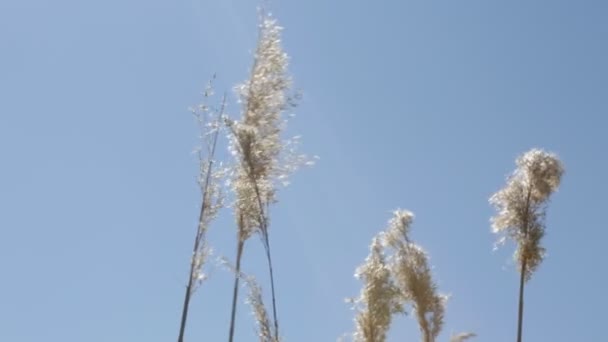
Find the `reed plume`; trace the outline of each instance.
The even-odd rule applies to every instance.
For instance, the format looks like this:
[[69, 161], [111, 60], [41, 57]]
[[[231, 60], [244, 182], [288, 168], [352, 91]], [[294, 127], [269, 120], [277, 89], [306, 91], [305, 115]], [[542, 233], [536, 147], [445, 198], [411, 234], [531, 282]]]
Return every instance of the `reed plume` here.
[[[282, 29], [270, 15], [262, 13], [258, 41], [249, 79], [236, 88], [242, 108], [241, 120], [226, 120], [230, 133], [230, 150], [237, 161], [232, 181], [232, 188], [235, 194], [235, 215], [237, 219], [237, 254], [236, 269], [240, 272], [240, 262], [245, 242], [255, 233], [259, 234], [263, 245], [269, 272], [272, 304], [272, 318], [276, 340], [279, 336], [279, 323], [277, 311], [275, 281], [269, 232], [270, 220], [268, 212], [270, 205], [276, 202], [277, 184], [287, 184], [288, 176], [303, 164], [312, 164], [306, 156], [297, 154], [296, 147], [299, 141], [299, 137], [283, 140], [281, 134], [285, 125], [283, 114], [295, 104], [289, 93], [291, 80], [287, 73], [288, 58], [281, 45], [281, 33]], [[229, 342], [233, 340], [239, 277], [235, 277], [229, 336]]]
[[414, 216], [411, 212], [404, 210], [395, 210], [389, 223], [389, 227], [383, 236], [383, 243], [392, 253], [390, 260], [392, 272], [404, 303], [410, 304], [417, 319], [423, 342], [434, 342], [443, 327], [445, 306], [447, 300], [446, 296], [438, 293], [437, 286], [433, 280], [427, 254], [422, 248], [411, 241], [409, 235]]
[[199, 169], [198, 182], [202, 195], [198, 223], [194, 239], [188, 279], [185, 292], [178, 337], [178, 342], [183, 342], [186, 328], [191, 297], [206, 278], [203, 268], [210, 252], [206, 239], [206, 234], [211, 223], [223, 205], [223, 195], [221, 185], [226, 170], [214, 159], [225, 108], [226, 96], [222, 98], [220, 108], [213, 108], [206, 103], [213, 94], [212, 82], [215, 77], [208, 84], [204, 94], [204, 103], [191, 110], [198, 124], [201, 134], [201, 145], [196, 150], [199, 161]]
[[514, 256], [518, 264], [520, 272], [517, 341], [522, 342], [524, 299], [524, 285], [531, 277], [543, 260], [545, 255], [545, 249], [541, 244], [541, 240], [545, 233], [545, 224], [546, 208], [550, 196], [559, 187], [564, 170], [562, 163], [555, 154], [549, 153], [539, 149], [532, 149], [516, 159], [517, 168], [507, 180], [507, 185], [492, 196], [489, 201], [495, 207], [498, 212], [491, 220], [493, 232], [501, 236], [498, 242], [502, 243], [507, 239], [513, 240], [517, 246]]

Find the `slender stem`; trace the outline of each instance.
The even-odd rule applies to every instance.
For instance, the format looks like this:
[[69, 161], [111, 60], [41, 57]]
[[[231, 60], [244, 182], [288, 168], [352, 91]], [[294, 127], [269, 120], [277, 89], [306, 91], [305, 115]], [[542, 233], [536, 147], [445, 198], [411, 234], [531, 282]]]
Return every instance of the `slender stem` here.
[[185, 294], [179, 331], [178, 342], [183, 342], [189, 307], [190, 299], [193, 291], [194, 279], [195, 257], [201, 243], [203, 234], [204, 233], [202, 228], [205, 212], [207, 197], [208, 186], [210, 179], [209, 179], [213, 164], [212, 160], [210, 160], [207, 167], [207, 176], [205, 182], [199, 218], [199, 226], [198, 226], [193, 248], [191, 264], [190, 265], [189, 278]]
[[234, 332], [236, 316], [237, 305], [239, 286], [240, 277], [241, 259], [244, 245], [244, 241], [239, 237], [237, 248], [236, 268], [235, 273], [232, 302], [231, 317], [229, 332], [229, 342], [233, 341]]
[[532, 191], [532, 186], [530, 186], [527, 193], [525, 207], [525, 215], [523, 220], [523, 224], [524, 246], [520, 246], [521, 260], [522, 258], [521, 264], [519, 290], [518, 317], [517, 342], [522, 342], [523, 324], [524, 300], [524, 294], [525, 280], [527, 264], [527, 242], [529, 227], [530, 206], [530, 202]]
[[258, 183], [253, 173], [253, 166], [249, 155], [245, 153], [246, 149], [242, 146], [243, 142], [239, 140], [239, 137], [234, 128], [230, 127], [232, 133], [237, 138], [239, 151], [241, 155], [241, 163], [245, 165], [246, 173], [249, 179], [249, 182], [253, 185], [259, 210], [258, 213], [258, 219], [260, 226], [260, 232], [262, 236], [262, 241], [265, 249], [271, 284], [271, 291], [274, 327], [275, 329], [275, 338], [278, 342], [279, 332], [279, 328], [277, 315], [275, 286], [269, 238], [268, 223], [267, 216]]
[[191, 264], [190, 265], [189, 278], [185, 294], [179, 331], [178, 342], [183, 342], [189, 307], [190, 299], [193, 291], [194, 279], [193, 273], [194, 273], [196, 253], [198, 252], [204, 232], [202, 227], [206, 208], [207, 206], [207, 195], [210, 175], [212, 168], [213, 162], [210, 160], [207, 167], [207, 174], [204, 187], [203, 196], [199, 217], [199, 226], [198, 226], [193, 248]]
[[525, 281], [526, 263], [525, 259], [522, 261], [521, 270], [519, 288], [519, 296], [518, 319], [518, 325], [517, 338], [517, 342], [521, 342], [522, 340], [523, 319], [524, 297], [524, 285]]
[[[259, 209], [258, 214], [258, 218], [263, 245], [265, 249], [271, 285], [272, 306], [274, 326], [275, 340], [278, 341], [279, 337], [279, 331], [278, 318], [276, 306], [276, 297], [274, 277], [270, 247], [267, 215], [268, 211], [265, 208], [260, 189], [259, 188], [257, 180], [254, 175], [253, 170], [253, 164], [251, 160], [251, 155], [244, 153], [247, 149], [243, 148], [242, 144], [239, 140], [239, 147], [242, 158], [241, 159], [241, 163], [245, 165], [245, 170], [250, 182], [254, 188], [256, 199]], [[238, 136], [232, 127], [231, 132], [238, 138]]]
[[266, 232], [265, 236], [266, 254], [269, 269], [269, 273], [271, 285], [271, 292], [272, 302], [273, 316], [275, 332], [275, 340], [278, 341], [279, 339], [279, 328], [277, 314], [276, 304], [275, 287], [275, 283], [274, 279], [272, 261], [270, 247], [269, 236]]
[[[194, 268], [194, 260], [191, 264], [189, 273], [190, 275], [186, 289], [184, 300], [181, 317], [179, 334], [178, 338], [178, 342], [183, 342], [188, 313], [190, 299], [192, 292], [193, 278], [192, 276]], [[194, 259], [195, 253], [198, 248], [198, 239], [196, 239], [193, 250], [194, 250], [192, 258]]]
[[247, 162], [250, 181], [253, 183], [259, 208], [259, 218], [263, 242], [265, 249], [271, 285], [271, 292], [273, 316], [274, 326], [275, 340], [279, 341], [279, 331], [278, 318], [276, 306], [276, 298], [275, 285], [269, 238], [267, 211], [265, 212], [260, 190], [257, 181], [253, 176], [252, 165], [248, 158]]

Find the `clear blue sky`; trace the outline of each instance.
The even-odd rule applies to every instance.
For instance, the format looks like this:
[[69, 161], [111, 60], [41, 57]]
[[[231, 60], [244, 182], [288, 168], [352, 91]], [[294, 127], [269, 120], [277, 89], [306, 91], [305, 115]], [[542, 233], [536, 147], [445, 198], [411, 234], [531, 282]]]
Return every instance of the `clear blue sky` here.
[[[352, 313], [342, 299], [358, 294], [360, 284], [353, 277], [354, 268], [366, 257], [370, 238], [384, 227], [393, 208], [408, 208], [416, 213], [413, 237], [430, 252], [440, 289], [451, 294], [442, 341], [452, 332], [471, 330], [479, 333], [478, 341], [514, 341], [516, 324], [517, 273], [510, 259], [512, 246], [493, 253], [489, 221], [493, 211], [486, 201], [513, 168], [515, 156], [535, 146], [558, 152], [567, 167], [566, 175], [548, 210], [547, 258], [526, 289], [525, 341], [605, 341], [607, 233], [605, 219], [608, 165], [608, 4], [604, 1], [381, 1], [307, 1], [274, 1], [271, 7], [285, 29], [285, 48], [292, 57], [291, 72], [304, 97], [289, 131], [303, 134], [303, 150], [321, 157], [316, 167], [298, 172], [273, 210], [272, 233], [282, 330], [287, 342], [332, 341], [353, 328]], [[188, 260], [197, 217], [199, 194], [195, 181], [197, 129], [186, 108], [199, 102], [206, 80], [217, 71], [220, 91], [246, 78], [255, 41], [257, 0], [122, 1], [2, 0], [0, 12], [0, 341], [71, 341], [78, 342], [175, 341]], [[224, 341], [228, 330], [231, 274], [217, 268], [194, 299], [188, 341]], [[217, 254], [233, 258], [234, 228], [228, 213], [213, 226], [209, 236]], [[389, 341], [417, 341], [419, 333], [411, 317], [396, 319]], [[245, 270], [254, 273], [267, 285], [259, 243], [255, 239], [247, 246]], [[247, 307], [241, 305], [237, 341], [253, 341], [253, 324]]]

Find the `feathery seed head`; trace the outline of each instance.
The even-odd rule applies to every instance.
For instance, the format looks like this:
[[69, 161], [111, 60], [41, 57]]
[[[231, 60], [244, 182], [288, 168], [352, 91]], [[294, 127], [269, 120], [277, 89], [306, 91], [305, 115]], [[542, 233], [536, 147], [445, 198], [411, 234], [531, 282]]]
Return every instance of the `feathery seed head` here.
[[390, 269], [400, 292], [400, 298], [403, 303], [411, 303], [417, 318], [424, 342], [433, 342], [438, 335], [443, 325], [444, 314], [447, 297], [437, 292], [437, 287], [432, 278], [431, 269], [428, 262], [428, 255], [421, 247], [410, 241], [408, 234], [412, 224], [414, 215], [409, 211], [397, 210], [389, 222], [389, 226], [384, 235], [384, 244], [392, 250]]
[[546, 152], [539, 149], [532, 149], [521, 156], [517, 159], [516, 163], [518, 167], [518, 172], [522, 173], [521, 177], [523, 182], [532, 189], [532, 195], [535, 200], [539, 202], [546, 200], [559, 186], [564, 170], [562, 163], [555, 154]]
[[249, 290], [247, 302], [251, 307], [257, 325], [259, 341], [262, 342], [278, 342], [274, 336], [273, 329], [265, 306], [263, 300], [261, 289], [254, 277], [250, 276], [244, 276], [243, 278]]
[[539, 244], [545, 233], [545, 227], [544, 222], [546, 205], [551, 194], [556, 191], [560, 184], [564, 171], [563, 165], [556, 155], [539, 149], [532, 149], [516, 159], [517, 168], [507, 181], [507, 185], [490, 197], [490, 203], [496, 208], [497, 213], [491, 220], [493, 232], [502, 235], [498, 242], [502, 242], [509, 238], [517, 242], [517, 248], [514, 256], [521, 268], [522, 262], [526, 261], [526, 280], [528, 280], [543, 260], [546, 250]]
[[365, 342], [384, 342], [392, 319], [392, 315], [399, 312], [403, 312], [403, 308], [398, 298], [398, 289], [394, 284], [391, 278], [390, 271], [386, 264], [382, 246], [379, 237], [375, 237], [372, 241], [370, 248], [370, 253], [366, 259], [364, 264], [357, 268], [355, 277], [361, 280], [364, 284], [359, 297], [354, 302], [358, 313], [355, 320], [356, 326], [356, 330], [354, 336], [354, 341]]
[[383, 240], [383, 244], [394, 248], [398, 248], [402, 244], [406, 242], [409, 238], [408, 237], [414, 217], [413, 213], [407, 210], [398, 209], [393, 212], [393, 217], [389, 220], [388, 224], [388, 228], [386, 232], [382, 234]]
[[283, 141], [280, 136], [285, 125], [281, 114], [292, 105], [288, 93], [291, 83], [287, 70], [288, 58], [281, 45], [281, 28], [271, 16], [265, 15], [261, 21], [257, 47], [255, 53], [250, 79], [235, 88], [243, 108], [241, 121], [225, 120], [230, 132], [230, 150], [237, 160], [237, 165], [231, 184], [236, 196], [237, 217], [242, 216], [241, 238], [246, 239], [254, 232], [267, 229], [267, 217], [264, 207], [276, 201], [275, 197], [277, 184], [288, 184], [288, 176], [300, 166], [308, 163], [308, 158], [294, 152], [299, 138]]
[[454, 335], [450, 338], [450, 342], [463, 342], [468, 339], [470, 339], [477, 336], [475, 333], [469, 332], [464, 332], [466, 333], [461, 333]]

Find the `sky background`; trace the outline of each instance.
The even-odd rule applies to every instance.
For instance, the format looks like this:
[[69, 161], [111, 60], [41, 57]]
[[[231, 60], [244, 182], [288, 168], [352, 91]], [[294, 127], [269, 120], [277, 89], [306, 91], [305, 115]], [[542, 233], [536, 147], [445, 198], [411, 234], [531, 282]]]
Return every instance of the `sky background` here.
[[[605, 323], [608, 279], [605, 218], [608, 168], [608, 3], [604, 1], [331, 1], [272, 1], [270, 8], [284, 27], [284, 47], [291, 57], [290, 70], [304, 97], [288, 132], [303, 135], [303, 151], [321, 157], [315, 167], [298, 171], [272, 211], [271, 233], [282, 334], [289, 342], [330, 341], [353, 330], [353, 313], [344, 298], [358, 295], [361, 285], [352, 275], [367, 254], [371, 237], [384, 228], [393, 208], [407, 208], [416, 214], [412, 237], [429, 251], [439, 289], [450, 294], [442, 342], [454, 331], [477, 331], [479, 341], [503, 342], [515, 340], [518, 277], [511, 259], [512, 245], [493, 253], [489, 219], [494, 213], [487, 201], [513, 169], [515, 157], [535, 146], [558, 152], [568, 170], [548, 209], [546, 245], [549, 255], [526, 288], [525, 341], [606, 341]], [[256, 36], [256, 0], [88, 1], [1, 0], [0, 11], [0, 341], [64, 341], [85, 342], [175, 341], [200, 197], [196, 182], [197, 160], [191, 152], [197, 146], [197, 128], [187, 108], [201, 102], [204, 86], [213, 73], [218, 74], [217, 91], [221, 93], [247, 77]], [[228, 331], [231, 273], [214, 266], [209, 280], [193, 298], [187, 341], [224, 341]], [[234, 260], [235, 230], [230, 212], [223, 213], [208, 235], [216, 253]], [[255, 238], [246, 246], [244, 270], [257, 276], [266, 289], [268, 285], [259, 241]], [[419, 333], [411, 316], [395, 319], [388, 341], [418, 341]], [[241, 305], [238, 317], [236, 341], [254, 341], [254, 326], [248, 307]], [[237, 104], [227, 110], [238, 117]]]

